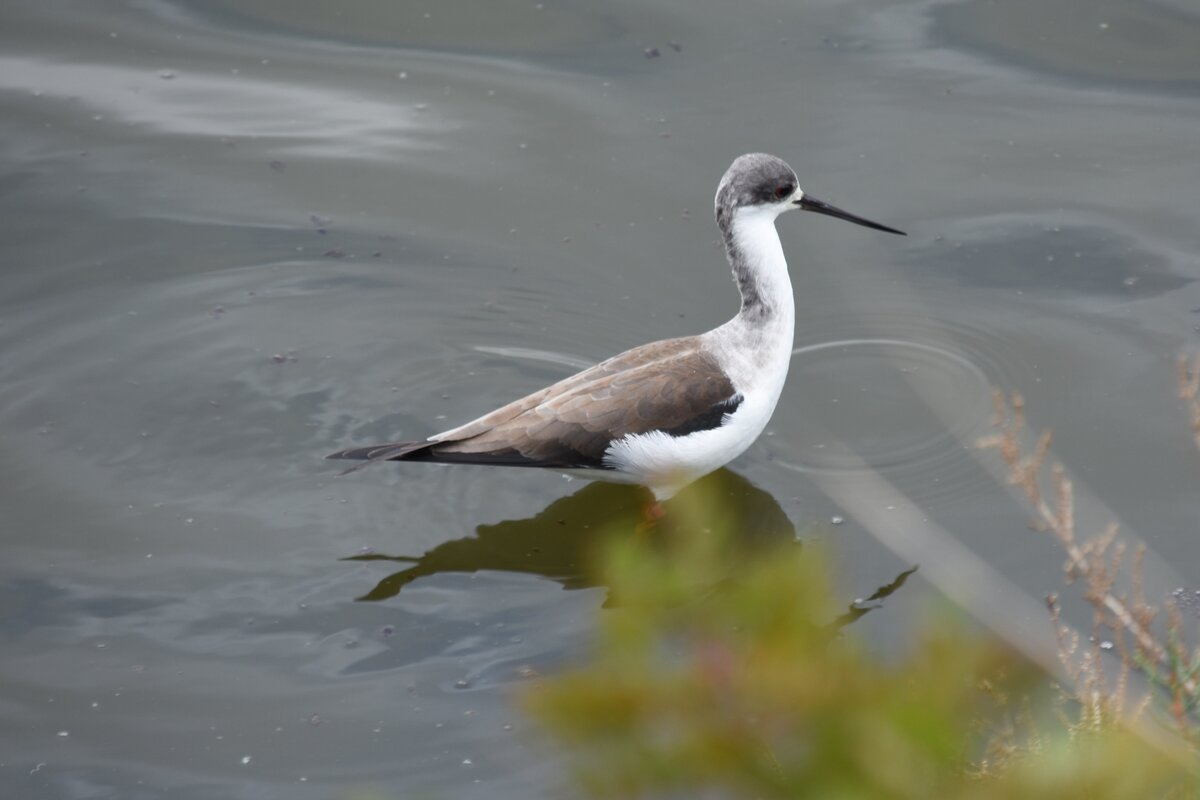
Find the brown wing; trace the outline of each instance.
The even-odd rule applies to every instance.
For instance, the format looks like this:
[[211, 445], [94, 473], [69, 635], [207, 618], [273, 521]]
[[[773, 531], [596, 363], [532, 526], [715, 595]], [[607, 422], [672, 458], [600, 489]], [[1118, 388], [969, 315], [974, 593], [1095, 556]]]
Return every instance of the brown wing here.
[[602, 456], [612, 441], [628, 434], [658, 430], [677, 436], [720, 425], [724, 414], [734, 411], [741, 398], [713, 358], [700, 349], [694, 337], [655, 343], [633, 350], [437, 438], [435, 444], [416, 458], [494, 463], [500, 461], [525, 463], [532, 466], [603, 467]]
[[426, 443], [398, 443], [345, 451], [331, 457], [379, 460], [410, 460], [550, 467], [603, 467], [603, 454], [611, 442], [628, 434], [658, 430], [677, 436], [719, 426], [724, 416], [734, 410], [742, 399], [712, 357], [700, 348], [696, 336], [643, 344], [455, 429], [439, 434]]

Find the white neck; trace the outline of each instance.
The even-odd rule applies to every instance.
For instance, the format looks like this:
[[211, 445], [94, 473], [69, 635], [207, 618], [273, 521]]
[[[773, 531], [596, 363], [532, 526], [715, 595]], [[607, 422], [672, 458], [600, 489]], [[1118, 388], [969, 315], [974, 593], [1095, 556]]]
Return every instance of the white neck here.
[[785, 327], [790, 331], [794, 323], [794, 300], [786, 261], [775, 226], [778, 210], [759, 207], [741, 208], [734, 212], [726, 239], [728, 257], [742, 296], [742, 305], [738, 316], [745, 324], [756, 325], [770, 324]]
[[777, 212], [759, 208], [741, 208], [722, 226], [728, 257], [742, 297], [742, 307], [738, 314], [724, 325], [708, 334], [709, 340], [723, 367], [741, 391], [754, 386], [770, 386], [764, 390], [772, 408], [782, 386], [791, 356], [794, 328], [795, 306], [786, 262], [774, 223]]

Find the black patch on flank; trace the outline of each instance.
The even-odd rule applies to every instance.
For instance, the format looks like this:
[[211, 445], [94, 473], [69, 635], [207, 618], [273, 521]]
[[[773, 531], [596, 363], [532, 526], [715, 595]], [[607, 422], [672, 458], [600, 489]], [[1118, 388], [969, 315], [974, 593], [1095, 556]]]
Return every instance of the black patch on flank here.
[[609, 469], [602, 460], [566, 447], [561, 447], [552, 454], [543, 454], [535, 457], [527, 456], [512, 448], [480, 453], [446, 452], [433, 448], [390, 460], [398, 460], [416, 462], [545, 468], [576, 469]]
[[351, 459], [367, 461], [395, 461], [551, 468], [579, 468], [610, 469], [602, 460], [603, 452], [611, 441], [605, 438], [591, 448], [595, 453], [582, 451], [565, 443], [543, 442], [534, 455], [524, 454], [514, 448], [475, 453], [440, 450], [438, 442], [408, 442], [369, 446], [340, 451], [325, 457], [332, 459]]
[[733, 413], [740, 405], [744, 399], [740, 392], [731, 397], [712, 406], [703, 412], [669, 429], [664, 429], [663, 432], [673, 437], [682, 437], [696, 432], [718, 428], [723, 424], [724, 415]]

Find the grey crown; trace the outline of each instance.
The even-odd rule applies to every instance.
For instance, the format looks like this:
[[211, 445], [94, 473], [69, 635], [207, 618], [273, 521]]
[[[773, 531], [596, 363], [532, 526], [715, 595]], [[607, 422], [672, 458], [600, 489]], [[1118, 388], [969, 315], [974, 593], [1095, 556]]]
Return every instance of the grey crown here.
[[775, 193], [777, 188], [785, 186], [794, 190], [798, 182], [796, 175], [790, 166], [780, 158], [765, 153], [750, 153], [737, 158], [731, 165], [720, 182], [716, 197], [716, 209], [719, 222], [724, 213], [731, 213], [735, 208], [767, 203], [778, 202]]

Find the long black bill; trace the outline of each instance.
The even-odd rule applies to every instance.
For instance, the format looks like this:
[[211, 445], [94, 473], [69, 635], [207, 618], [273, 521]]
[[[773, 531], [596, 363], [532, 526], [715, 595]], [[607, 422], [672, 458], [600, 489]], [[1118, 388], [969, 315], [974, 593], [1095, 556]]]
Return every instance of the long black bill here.
[[899, 235], [907, 235], [905, 232], [873, 222], [845, 211], [805, 193], [796, 203], [803, 210], [815, 212], [851, 222], [873, 229]]

